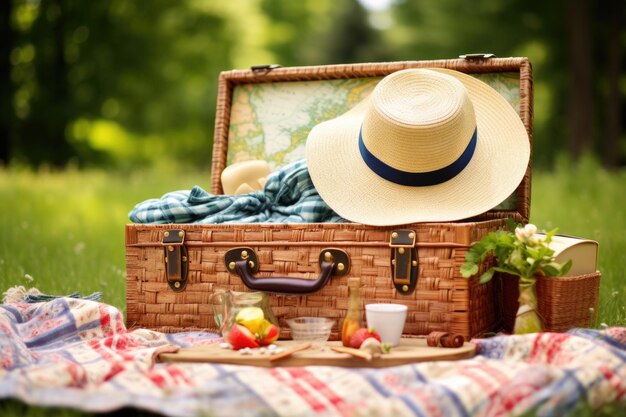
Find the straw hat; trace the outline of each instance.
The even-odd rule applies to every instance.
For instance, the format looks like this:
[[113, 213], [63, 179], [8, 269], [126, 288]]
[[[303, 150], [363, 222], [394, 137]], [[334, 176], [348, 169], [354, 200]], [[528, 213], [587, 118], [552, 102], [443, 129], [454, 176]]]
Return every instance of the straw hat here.
[[499, 93], [485, 83], [463, 73], [441, 69], [407, 69], [390, 74], [379, 82], [370, 96], [341, 116], [315, 126], [310, 133], [306, 145], [307, 164], [313, 183], [324, 201], [341, 216], [351, 221], [374, 225], [394, 225], [418, 222], [452, 221], [474, 216], [489, 210], [512, 194], [523, 178], [529, 162], [530, 146], [528, 135], [517, 113]]

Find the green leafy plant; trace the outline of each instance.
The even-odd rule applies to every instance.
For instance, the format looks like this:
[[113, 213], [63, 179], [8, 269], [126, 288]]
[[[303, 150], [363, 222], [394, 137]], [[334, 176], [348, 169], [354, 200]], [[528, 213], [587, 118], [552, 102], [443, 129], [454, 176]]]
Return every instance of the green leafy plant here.
[[509, 222], [510, 231], [501, 230], [488, 233], [478, 242], [472, 246], [466, 254], [464, 263], [461, 267], [461, 273], [466, 279], [479, 273], [479, 266], [490, 256], [494, 256], [494, 264], [485, 271], [479, 278], [479, 283], [485, 283], [491, 280], [496, 272], [518, 276], [520, 289], [519, 306], [514, 329], [514, 333], [528, 333], [542, 331], [541, 319], [537, 311], [537, 299], [535, 283], [538, 276], [561, 276], [567, 273], [571, 266], [571, 259], [563, 264], [555, 262], [553, 249], [548, 246], [558, 229], [551, 230], [543, 235], [538, 235], [536, 226], [530, 223], [524, 226]]
[[468, 278], [477, 274], [479, 270], [479, 265], [490, 255], [495, 256], [495, 264], [480, 276], [479, 283], [485, 283], [490, 281], [496, 271], [519, 276], [522, 283], [534, 283], [537, 275], [550, 276], [561, 276], [567, 273], [571, 266], [571, 260], [562, 265], [554, 261], [554, 252], [549, 245], [558, 228], [545, 233], [545, 237], [538, 236], [536, 226], [528, 223], [525, 227], [515, 226], [513, 231], [505, 231], [501, 230], [489, 233], [471, 247], [465, 257], [465, 262], [461, 268], [461, 273], [464, 277]]

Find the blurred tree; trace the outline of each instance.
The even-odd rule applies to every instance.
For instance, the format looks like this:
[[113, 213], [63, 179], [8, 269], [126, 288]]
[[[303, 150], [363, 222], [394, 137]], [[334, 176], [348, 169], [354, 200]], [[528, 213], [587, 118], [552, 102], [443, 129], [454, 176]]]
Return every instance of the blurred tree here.
[[624, 107], [620, 105], [626, 92], [623, 70], [626, 41], [624, 26], [624, 0], [555, 2], [539, 0], [479, 0], [471, 3], [458, 0], [392, 0], [390, 10], [366, 11], [358, 0], [231, 0], [222, 3], [209, 0], [154, 0], [147, 4], [122, 0], [84, 3], [78, 0], [4, 0], [0, 6], [0, 162], [14, 158], [34, 165], [45, 163], [63, 164], [74, 158], [82, 164], [115, 162], [134, 165], [162, 160], [175, 160], [206, 167], [210, 162], [218, 72], [232, 68], [245, 68], [255, 64], [278, 63], [287, 66], [377, 61], [451, 58], [466, 52], [492, 52], [500, 56], [528, 56], [533, 64], [535, 96], [534, 163], [546, 166], [565, 148], [577, 155], [584, 151], [604, 153], [607, 166], [622, 163], [626, 158]]
[[333, 63], [337, 64], [346, 63], [372, 62], [392, 60], [393, 58], [382, 44], [382, 39], [379, 32], [373, 29], [369, 21], [369, 14], [358, 1], [354, 0], [334, 1], [333, 11], [331, 15], [331, 25], [328, 31], [320, 37], [320, 43], [324, 56], [321, 63]]
[[[312, 50], [303, 46], [316, 41], [318, 37], [329, 24], [328, 16], [332, 3], [328, 0], [307, 0], [286, 2], [279, 0], [261, 0], [261, 9], [271, 23], [268, 30], [267, 47], [277, 58], [275, 63], [285, 66], [306, 65], [311, 63], [311, 55], [319, 52], [318, 48]], [[318, 60], [317, 56], [312, 60]]]
[[13, 5], [11, 1], [4, 1], [0, 3], [0, 39], [3, 39], [0, 43], [0, 164], [8, 163], [10, 159], [10, 152], [13, 133], [13, 84], [11, 81], [11, 70], [10, 55], [13, 48], [14, 38], [11, 23], [12, 7]]
[[[218, 73], [231, 63], [231, 51], [237, 43], [238, 35], [227, 24], [235, 19], [219, 9], [198, 1], [176, 2], [155, 0], [143, 7], [140, 3], [114, 0], [86, 4], [76, 0], [13, 0], [12, 25], [16, 41], [10, 49], [12, 80], [8, 85], [15, 89], [14, 99], [15, 131], [14, 155], [31, 164], [50, 163], [61, 166], [76, 156], [80, 163], [102, 162], [125, 159], [131, 164], [155, 158], [175, 157], [205, 166], [210, 162], [212, 129]], [[6, 77], [2, 88], [7, 88]]]
[[[68, 64], [66, 60], [66, 41], [67, 33], [74, 17], [71, 9], [63, 5], [62, 0], [47, 0], [41, 4], [41, 10], [33, 23], [27, 43], [22, 49], [22, 59], [25, 64], [34, 62], [34, 89], [30, 92], [32, 98], [28, 104], [27, 123], [18, 124], [18, 133], [20, 138], [18, 150], [25, 156], [28, 162], [35, 164], [46, 162], [55, 165], [63, 164], [76, 155], [70, 143], [66, 140], [65, 131], [70, 121], [77, 116], [77, 109], [70, 100], [70, 92], [68, 82]], [[24, 152], [25, 147], [28, 151]]]
[[594, 106], [593, 95], [593, 73], [591, 26], [591, 9], [589, 0], [566, 0], [569, 41], [570, 80], [569, 91], [568, 118], [569, 152], [576, 159], [593, 149]]
[[268, 38], [267, 47], [280, 59], [279, 63], [285, 66], [335, 64], [389, 60], [394, 58], [387, 51], [379, 32], [373, 29], [369, 21], [369, 14], [357, 0], [306, 0], [295, 2], [287, 2], [279, 0], [262, 0], [262, 10], [271, 22], [270, 34]]
[[626, 129], [623, 125], [622, 110], [622, 93], [620, 89], [620, 78], [623, 74], [624, 60], [623, 48], [625, 9], [623, 0], [609, 0], [606, 8], [601, 9], [606, 15], [608, 22], [606, 26], [607, 33], [606, 40], [607, 91], [605, 104], [606, 130], [606, 138], [603, 149], [604, 165], [611, 168], [617, 167], [620, 154], [619, 142], [621, 133]]

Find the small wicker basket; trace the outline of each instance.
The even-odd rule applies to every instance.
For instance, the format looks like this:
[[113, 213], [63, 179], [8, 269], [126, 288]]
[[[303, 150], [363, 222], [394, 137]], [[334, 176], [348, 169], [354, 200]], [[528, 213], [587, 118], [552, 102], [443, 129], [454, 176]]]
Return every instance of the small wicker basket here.
[[[553, 277], [539, 277], [536, 281], [539, 313], [543, 320], [543, 329], [547, 332], [563, 332], [576, 327], [589, 327], [594, 325], [597, 317], [598, 298], [601, 274], [598, 270], [589, 274], [573, 276]], [[513, 328], [518, 307], [519, 287], [519, 281], [517, 276], [506, 274], [500, 274], [500, 280], [502, 291], [502, 308], [503, 330], [510, 333]]]

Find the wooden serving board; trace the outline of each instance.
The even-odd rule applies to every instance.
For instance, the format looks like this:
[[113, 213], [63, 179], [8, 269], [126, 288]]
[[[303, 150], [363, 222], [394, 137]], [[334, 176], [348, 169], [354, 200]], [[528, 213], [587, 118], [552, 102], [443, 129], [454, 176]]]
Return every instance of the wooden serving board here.
[[[458, 348], [429, 347], [423, 338], [403, 338], [399, 346], [392, 348], [391, 353], [374, 357], [369, 360], [355, 357], [347, 353], [334, 352], [330, 347], [341, 346], [341, 341], [328, 342], [324, 348], [314, 347], [296, 352], [282, 359], [271, 361], [271, 356], [267, 354], [261, 355], [257, 350], [252, 350], [252, 354], [244, 355], [237, 351], [222, 348], [217, 344], [181, 349], [175, 353], [161, 353], [158, 359], [162, 362], [207, 362], [246, 365], [264, 367], [289, 366], [330, 366], [353, 367], [371, 367], [376, 368], [394, 366], [417, 362], [466, 359], [474, 356], [476, 347], [473, 343], [466, 343]], [[286, 350], [303, 345], [303, 341], [279, 341], [275, 344]]]

